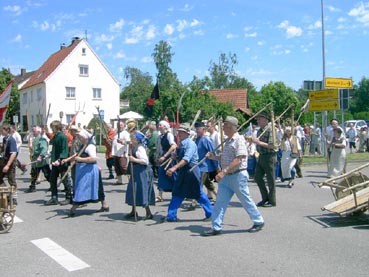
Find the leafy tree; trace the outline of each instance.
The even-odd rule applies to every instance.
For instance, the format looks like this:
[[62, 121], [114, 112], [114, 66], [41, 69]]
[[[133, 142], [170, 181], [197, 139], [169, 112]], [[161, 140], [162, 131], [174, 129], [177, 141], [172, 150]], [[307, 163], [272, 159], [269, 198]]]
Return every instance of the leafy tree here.
[[152, 81], [152, 77], [148, 73], [144, 73], [138, 69], [130, 67], [126, 67], [124, 70], [124, 76], [129, 83], [121, 92], [121, 99], [129, 99], [130, 105], [131, 110], [135, 111], [143, 115], [144, 110], [146, 106], [147, 100], [149, 98], [153, 88]]
[[368, 112], [369, 110], [369, 105], [368, 107], [369, 99], [369, 79], [364, 77], [363, 77], [360, 82], [356, 86], [355, 84], [354, 91], [353, 100], [351, 101], [350, 110], [351, 113], [354, 114], [361, 112]]
[[[263, 108], [269, 103], [273, 103], [273, 107], [274, 113], [276, 118], [285, 111], [290, 104], [294, 105], [295, 112], [297, 109], [295, 108], [299, 106], [299, 101], [293, 89], [287, 86], [282, 82], [271, 82], [262, 87], [260, 93], [253, 99], [251, 104], [253, 105], [255, 112]], [[281, 121], [286, 120], [291, 117], [292, 113], [291, 109], [286, 112]]]
[[[14, 83], [11, 91], [11, 95], [9, 103], [8, 110], [6, 115], [5, 122], [12, 122], [12, 117], [13, 115], [17, 115], [19, 116], [20, 109], [19, 102], [19, 92], [17, 87]], [[0, 72], [0, 93], [4, 91], [4, 90], [12, 79], [13, 79], [13, 76], [9, 70], [7, 69], [2, 68]]]
[[235, 76], [235, 71], [234, 67], [238, 64], [237, 55], [230, 53], [229, 54], [221, 53], [217, 64], [211, 60], [209, 70], [211, 81], [211, 89], [220, 89], [229, 88]]

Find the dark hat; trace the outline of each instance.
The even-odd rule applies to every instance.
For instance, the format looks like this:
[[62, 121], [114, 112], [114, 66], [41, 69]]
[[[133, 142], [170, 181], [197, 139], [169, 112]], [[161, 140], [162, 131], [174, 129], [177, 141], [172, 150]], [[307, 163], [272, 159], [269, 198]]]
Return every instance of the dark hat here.
[[203, 127], [201, 128], [205, 127], [205, 124], [202, 122], [196, 122], [194, 126], [196, 127], [194, 128], [200, 128]]
[[262, 111], [256, 116], [259, 117], [263, 117], [267, 119], [268, 120], [270, 120], [270, 116], [268, 112], [264, 111]]
[[231, 116], [227, 116], [225, 120], [224, 119], [224, 123], [228, 123], [237, 127], [238, 127], [238, 119], [235, 117]]
[[178, 131], [182, 131], [188, 133], [186, 134], [190, 134], [190, 125], [187, 123], [182, 123], [177, 130]]

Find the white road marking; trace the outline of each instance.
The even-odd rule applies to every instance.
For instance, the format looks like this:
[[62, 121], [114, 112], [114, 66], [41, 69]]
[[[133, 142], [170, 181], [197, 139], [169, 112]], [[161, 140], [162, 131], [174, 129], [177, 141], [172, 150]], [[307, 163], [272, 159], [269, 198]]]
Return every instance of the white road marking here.
[[14, 216], [14, 223], [19, 223], [23, 222], [23, 220], [16, 216]]
[[30, 241], [46, 254], [70, 272], [72, 271], [79, 270], [86, 268], [90, 266], [68, 251], [60, 246], [49, 238], [41, 238], [43, 239], [34, 240]]

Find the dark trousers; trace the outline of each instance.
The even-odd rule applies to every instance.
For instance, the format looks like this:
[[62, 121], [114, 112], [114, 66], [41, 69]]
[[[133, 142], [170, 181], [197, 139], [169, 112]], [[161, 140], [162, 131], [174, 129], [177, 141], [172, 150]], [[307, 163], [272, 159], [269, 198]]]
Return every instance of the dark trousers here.
[[6, 165], [8, 161], [8, 159], [2, 158], [0, 160], [0, 185], [4, 184], [4, 180], [3, 180], [5, 176], [7, 177], [9, 185], [15, 187], [15, 189], [17, 188], [16, 177], [16, 161], [14, 160], [5, 174], [3, 171], [3, 169]]
[[[258, 186], [260, 191], [263, 203], [268, 202], [272, 205], [276, 205], [276, 190], [274, 174], [275, 174], [275, 166], [276, 154], [260, 154], [259, 158], [256, 166], [254, 179]], [[267, 190], [266, 184], [264, 180], [264, 176], [266, 176], [268, 188]]]
[[109, 175], [113, 175], [114, 157], [113, 159], [113, 157], [106, 159], [106, 165], [109, 171]]
[[[57, 182], [59, 175], [60, 177], [64, 176], [65, 172], [67, 171], [67, 167], [65, 166], [52, 166], [50, 178], [51, 194], [52, 197], [54, 198], [58, 198], [58, 191]], [[72, 185], [68, 184], [68, 179], [67, 177], [63, 179], [63, 182], [65, 189], [66, 198], [69, 199], [71, 198], [71, 186]]]
[[51, 172], [50, 167], [48, 164], [41, 167], [32, 167], [31, 172], [31, 186], [29, 186], [34, 188], [36, 185], [37, 180], [40, 173], [42, 171], [47, 181], [50, 182], [50, 178]]

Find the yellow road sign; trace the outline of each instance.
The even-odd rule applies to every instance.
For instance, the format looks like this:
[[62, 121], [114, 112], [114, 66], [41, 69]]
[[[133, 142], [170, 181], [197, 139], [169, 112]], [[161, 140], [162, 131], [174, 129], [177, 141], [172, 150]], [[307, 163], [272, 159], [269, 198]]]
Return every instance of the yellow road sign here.
[[331, 89], [327, 90], [323, 90], [311, 91], [309, 93], [309, 99], [312, 100], [319, 100], [338, 99], [339, 97], [338, 89]]
[[325, 78], [325, 87], [328, 88], [353, 88], [352, 79], [348, 78], [332, 78], [329, 77]]
[[309, 106], [309, 111], [323, 111], [334, 110], [338, 110], [340, 109], [339, 104], [339, 100], [337, 99], [332, 99], [332, 100], [314, 101], [310, 101]]

